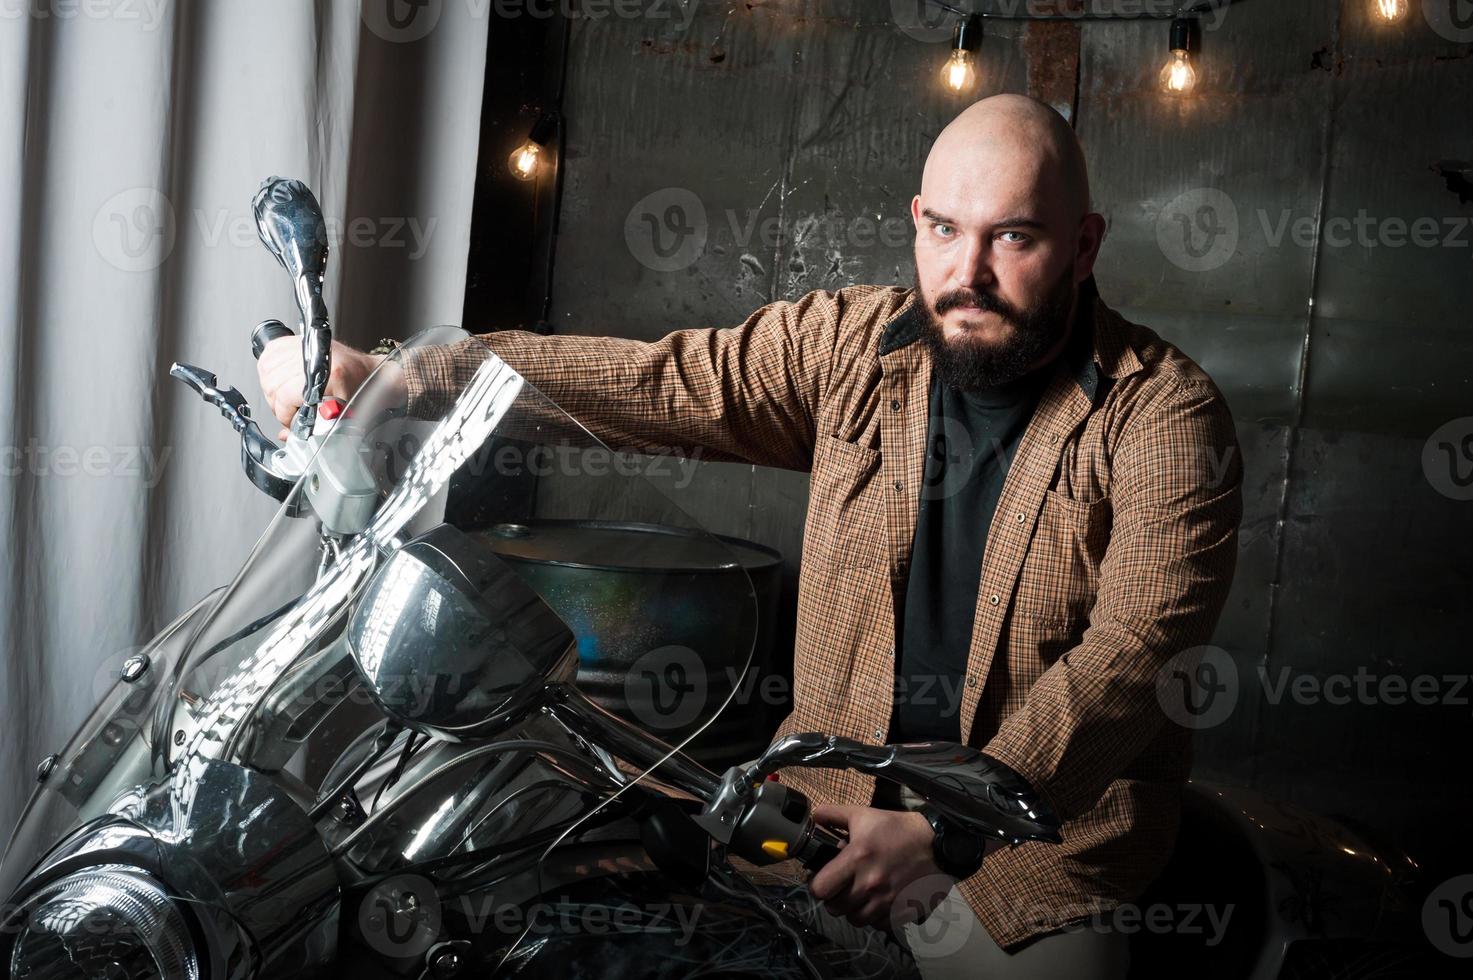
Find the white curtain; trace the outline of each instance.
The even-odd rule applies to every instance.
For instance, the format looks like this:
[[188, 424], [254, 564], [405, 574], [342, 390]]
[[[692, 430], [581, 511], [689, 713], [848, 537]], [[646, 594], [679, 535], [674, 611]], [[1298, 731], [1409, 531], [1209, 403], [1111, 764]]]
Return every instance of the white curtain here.
[[460, 320], [485, 66], [488, 5], [445, 0], [306, 0], [0, 0], [0, 508], [5, 552], [0, 571], [0, 839], [8, 839], [43, 757], [58, 750], [109, 684], [124, 655], [237, 569], [274, 508], [240, 473], [238, 439], [218, 413], [167, 375], [174, 359], [201, 365], [242, 391], [265, 417], [249, 349], [250, 329], [266, 316], [297, 322], [289, 280], [255, 238], [248, 204], [261, 179], [273, 175], [302, 178], [315, 190], [334, 234], [327, 295], [338, 338], [359, 344]]

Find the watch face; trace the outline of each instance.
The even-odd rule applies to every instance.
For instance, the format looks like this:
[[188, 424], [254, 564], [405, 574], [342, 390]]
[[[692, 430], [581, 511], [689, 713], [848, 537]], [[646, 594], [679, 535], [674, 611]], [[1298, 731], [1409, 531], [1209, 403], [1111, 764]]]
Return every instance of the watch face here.
[[980, 862], [984, 848], [983, 842], [977, 838], [957, 831], [953, 828], [942, 837], [943, 850], [949, 864], [955, 867], [967, 868], [972, 872]]

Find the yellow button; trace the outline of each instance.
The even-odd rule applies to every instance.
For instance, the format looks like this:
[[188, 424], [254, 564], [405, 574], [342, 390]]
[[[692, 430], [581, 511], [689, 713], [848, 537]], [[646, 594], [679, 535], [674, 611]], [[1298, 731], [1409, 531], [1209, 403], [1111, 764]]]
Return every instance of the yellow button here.
[[769, 840], [763, 842], [761, 846], [763, 851], [772, 857], [780, 860], [784, 860], [788, 858], [788, 846], [786, 842], [779, 840]]

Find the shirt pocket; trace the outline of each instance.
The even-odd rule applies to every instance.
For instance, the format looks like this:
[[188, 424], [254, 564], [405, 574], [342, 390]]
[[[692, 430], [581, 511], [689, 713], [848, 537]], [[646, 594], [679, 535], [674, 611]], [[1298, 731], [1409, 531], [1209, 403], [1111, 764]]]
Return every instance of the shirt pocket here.
[[811, 478], [809, 507], [803, 546], [803, 559], [841, 568], [870, 567], [881, 563], [888, 542], [878, 481], [881, 452], [830, 436], [822, 440], [816, 451]]
[[1020, 572], [1013, 613], [1057, 633], [1061, 631], [1071, 634], [1081, 631], [1093, 606], [1098, 585], [1099, 567], [1109, 542], [1112, 512], [1110, 498], [1104, 497], [1086, 502], [1073, 499], [1055, 489], [1046, 492], [1035, 529]]

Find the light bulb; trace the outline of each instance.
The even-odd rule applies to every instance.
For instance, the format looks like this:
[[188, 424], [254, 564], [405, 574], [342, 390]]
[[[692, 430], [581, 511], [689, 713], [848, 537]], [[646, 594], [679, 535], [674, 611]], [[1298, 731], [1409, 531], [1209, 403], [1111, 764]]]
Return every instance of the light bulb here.
[[534, 142], [528, 141], [512, 153], [508, 160], [509, 169], [514, 176], [521, 180], [530, 180], [535, 177], [540, 157], [541, 148]]
[[1165, 92], [1172, 95], [1186, 95], [1191, 93], [1197, 81], [1197, 74], [1192, 64], [1189, 52], [1183, 49], [1176, 49], [1172, 51], [1171, 57], [1160, 73], [1160, 83]]
[[955, 49], [942, 69], [942, 80], [947, 87], [956, 92], [964, 92], [972, 88], [976, 78], [973, 53], [963, 49]]
[[1398, 21], [1407, 13], [1408, 7], [1407, 0], [1373, 0], [1374, 11], [1387, 23]]

